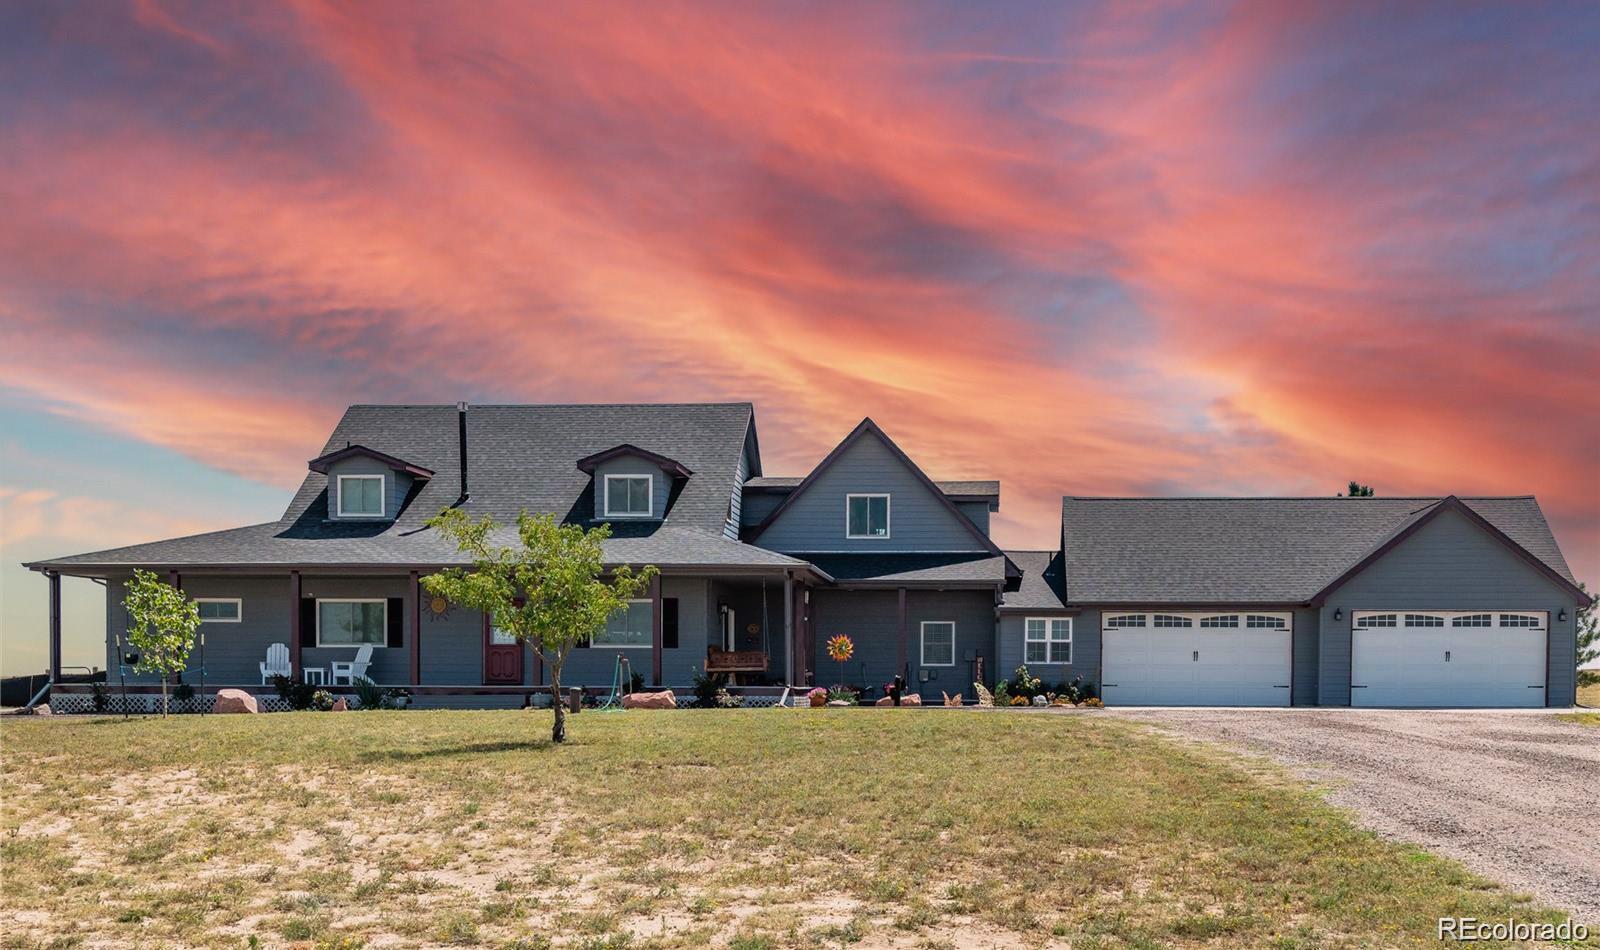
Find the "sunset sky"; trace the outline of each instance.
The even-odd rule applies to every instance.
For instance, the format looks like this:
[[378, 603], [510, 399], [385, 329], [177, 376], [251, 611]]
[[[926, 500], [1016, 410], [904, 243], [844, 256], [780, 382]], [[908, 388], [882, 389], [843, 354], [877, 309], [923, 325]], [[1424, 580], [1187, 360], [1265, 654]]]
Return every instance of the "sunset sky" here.
[[[1001, 544], [1048, 547], [1061, 494], [1334, 494], [1352, 477], [1392, 494], [1537, 494], [1579, 579], [1600, 579], [1600, 5], [1179, 4], [433, 3], [147, 3], [7, 3], [0, 7], [0, 631], [5, 672], [36, 672], [44, 663], [45, 583], [17, 562], [277, 518], [344, 406], [353, 402], [755, 401], [768, 474], [803, 474], [864, 415], [871, 415], [935, 477], [1002, 478]], [[68, 579], [68, 663], [101, 662], [102, 589]]]

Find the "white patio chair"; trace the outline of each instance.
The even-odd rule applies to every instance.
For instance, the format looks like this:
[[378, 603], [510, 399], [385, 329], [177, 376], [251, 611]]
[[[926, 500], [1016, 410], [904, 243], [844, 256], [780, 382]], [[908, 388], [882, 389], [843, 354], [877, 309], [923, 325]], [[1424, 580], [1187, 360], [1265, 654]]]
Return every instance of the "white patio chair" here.
[[273, 643], [267, 649], [266, 660], [259, 663], [261, 678], [261, 685], [268, 685], [272, 678], [277, 675], [288, 677], [292, 675], [292, 668], [288, 647], [282, 643]]
[[334, 661], [330, 664], [331, 668], [331, 679], [333, 684], [353, 685], [353, 681], [357, 677], [365, 678], [371, 662], [373, 647], [369, 645], [360, 647], [351, 661]]

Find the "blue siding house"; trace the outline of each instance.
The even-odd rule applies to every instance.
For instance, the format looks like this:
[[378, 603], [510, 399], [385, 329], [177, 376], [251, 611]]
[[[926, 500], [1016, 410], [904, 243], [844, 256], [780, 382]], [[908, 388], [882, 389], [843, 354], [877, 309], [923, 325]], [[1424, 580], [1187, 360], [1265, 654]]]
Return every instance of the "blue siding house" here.
[[[352, 405], [324, 443], [281, 517], [272, 522], [28, 564], [48, 578], [54, 609], [63, 576], [95, 578], [108, 584], [105, 667], [133, 693], [155, 693], [157, 682], [122, 670], [120, 586], [136, 567], [159, 571], [202, 603], [203, 647], [185, 681], [269, 692], [262, 667], [285, 652], [293, 677], [330, 684], [336, 666], [363, 660], [370, 680], [409, 689], [418, 705], [525, 705], [546, 683], [542, 656], [499, 635], [483, 615], [423, 594], [419, 577], [465, 560], [424, 522], [446, 506], [510, 524], [520, 510], [554, 514], [567, 523], [612, 526], [605, 557], [612, 565], [657, 565], [660, 578], [567, 663], [565, 683], [606, 688], [622, 660], [649, 685], [685, 689], [700, 671], [726, 672], [740, 688], [769, 694], [843, 681], [876, 700], [897, 676], [929, 703], [1007, 678], [1020, 665], [1051, 682], [1078, 679], [1099, 684], [1107, 703], [1181, 705], [1565, 706], [1575, 701], [1575, 612], [1586, 603], [1534, 498], [1064, 498], [1056, 548], [1003, 552], [988, 535], [1000, 482], [932, 478], [871, 419], [863, 420], [804, 477], [765, 475], [750, 403], [568, 406]], [[842, 669], [825, 655], [828, 637], [850, 636], [857, 652]], [[60, 679], [60, 609], [51, 610], [52, 675]], [[57, 696], [82, 699], [86, 687], [58, 684]]]

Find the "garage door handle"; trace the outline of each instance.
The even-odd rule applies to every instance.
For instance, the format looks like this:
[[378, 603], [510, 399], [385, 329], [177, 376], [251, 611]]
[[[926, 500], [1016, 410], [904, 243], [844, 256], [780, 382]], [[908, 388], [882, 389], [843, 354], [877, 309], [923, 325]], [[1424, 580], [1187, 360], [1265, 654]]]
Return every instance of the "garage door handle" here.
[[1197, 650], [1193, 652], [1193, 661], [1197, 662], [1199, 658], [1199, 653]]
[[1447, 650], [1444, 655], [1445, 662], [1449, 662], [1451, 659], [1451, 651]]

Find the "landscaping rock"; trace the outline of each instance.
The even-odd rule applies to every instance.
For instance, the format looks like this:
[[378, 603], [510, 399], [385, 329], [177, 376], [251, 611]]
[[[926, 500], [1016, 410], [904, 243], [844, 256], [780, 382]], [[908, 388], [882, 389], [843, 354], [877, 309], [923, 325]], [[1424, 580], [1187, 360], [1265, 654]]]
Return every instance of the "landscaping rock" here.
[[237, 689], [223, 689], [218, 691], [213, 708], [213, 713], [259, 713], [260, 711], [255, 697], [245, 691]]
[[628, 694], [623, 697], [623, 709], [672, 709], [677, 707], [674, 694], [670, 689], [662, 692], [641, 692]]
[[334, 702], [329, 711], [334, 712], [341, 712], [348, 711], [349, 707], [347, 700], [345, 698], [341, 697]]
[[48, 703], [43, 703], [33, 708], [33, 714], [37, 716], [49, 716], [53, 715], [53, 711]]
[[[912, 693], [902, 694], [901, 701], [901, 706], [921, 706], [921, 694]], [[876, 701], [875, 705], [880, 706], [893, 706], [893, 701], [892, 697], [885, 696]]]
[[1050, 704], [1048, 700], [1045, 696], [1037, 696], [1032, 697], [1031, 704], [1035, 707], [1046, 707]]

